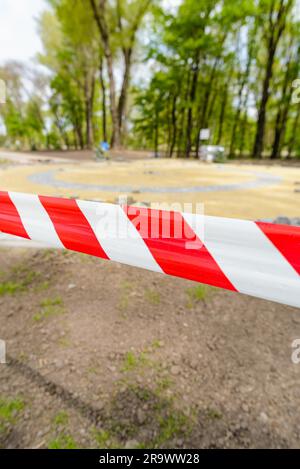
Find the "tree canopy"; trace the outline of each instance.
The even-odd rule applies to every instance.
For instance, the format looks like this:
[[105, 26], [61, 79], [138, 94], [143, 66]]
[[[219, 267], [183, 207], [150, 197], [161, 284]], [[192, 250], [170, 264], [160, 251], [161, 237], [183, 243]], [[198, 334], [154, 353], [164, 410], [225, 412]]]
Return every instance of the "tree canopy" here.
[[[300, 76], [300, 26], [299, 0], [182, 0], [177, 8], [170, 8], [162, 2], [154, 0], [48, 0], [48, 7], [38, 19], [38, 29], [43, 45], [43, 53], [37, 59], [48, 70], [43, 74], [33, 70], [26, 70], [23, 65], [11, 61], [0, 68], [0, 77], [8, 83], [8, 102], [0, 107], [0, 113], [5, 126], [7, 144], [33, 148], [92, 148], [102, 140], [109, 141], [115, 147], [127, 146], [162, 153], [170, 157], [190, 157], [198, 155], [201, 129], [210, 128], [210, 143], [224, 146], [229, 157], [300, 157], [300, 104], [292, 97], [299, 92], [295, 84]], [[31, 80], [30, 91], [26, 90], [25, 81]]]

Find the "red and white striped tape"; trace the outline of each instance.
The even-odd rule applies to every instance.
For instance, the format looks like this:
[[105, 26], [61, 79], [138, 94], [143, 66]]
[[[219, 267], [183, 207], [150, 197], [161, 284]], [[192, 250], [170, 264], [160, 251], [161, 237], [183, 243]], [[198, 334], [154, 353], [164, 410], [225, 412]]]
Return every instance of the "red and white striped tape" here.
[[[290, 226], [182, 213], [85, 201], [7, 192], [0, 192], [0, 231], [35, 241], [40, 241], [52, 247], [60, 247], [170, 275], [181, 277], [222, 288], [294, 306], [300, 307], [300, 228]], [[163, 230], [167, 225], [169, 230], [167, 235]]]

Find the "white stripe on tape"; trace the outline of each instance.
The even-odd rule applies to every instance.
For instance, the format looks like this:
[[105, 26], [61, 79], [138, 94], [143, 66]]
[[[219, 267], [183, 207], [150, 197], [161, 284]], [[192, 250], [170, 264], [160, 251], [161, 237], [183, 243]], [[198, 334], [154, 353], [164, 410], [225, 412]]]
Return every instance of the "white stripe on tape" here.
[[[290, 303], [299, 304], [299, 276], [292, 267], [254, 222], [242, 220], [204, 216], [204, 244], [224, 272], [238, 291], [247, 294], [286, 303], [288, 290]], [[191, 218], [196, 216], [189, 214], [183, 214], [188, 223], [195, 224]]]
[[56, 232], [53, 224], [48, 214], [41, 203], [37, 195], [25, 194], [10, 192], [9, 195], [18, 212], [24, 227], [27, 233], [31, 239], [37, 241], [48, 244], [50, 246], [58, 248], [62, 248], [64, 247]]
[[99, 204], [95, 202], [90, 202], [77, 200], [77, 204], [84, 214], [92, 228], [100, 244], [107, 255], [110, 259], [118, 262], [151, 270], [162, 273], [164, 273], [153, 257], [141, 236], [126, 215], [120, 206], [105, 203]]

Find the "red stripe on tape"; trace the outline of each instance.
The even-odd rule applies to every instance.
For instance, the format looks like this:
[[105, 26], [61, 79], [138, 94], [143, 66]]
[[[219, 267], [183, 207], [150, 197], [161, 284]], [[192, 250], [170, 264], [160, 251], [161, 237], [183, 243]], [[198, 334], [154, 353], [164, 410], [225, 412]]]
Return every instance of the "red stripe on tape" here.
[[299, 227], [292, 226], [288, 225], [278, 225], [267, 223], [260, 222], [256, 222], [257, 225], [281, 253], [297, 272], [300, 276], [300, 232]]
[[236, 289], [222, 271], [217, 263], [201, 241], [186, 222], [179, 212], [172, 212], [136, 207], [126, 207], [124, 209], [126, 214], [140, 234], [155, 259], [165, 273], [170, 275], [177, 276], [226, 289], [236, 291]]
[[29, 239], [29, 237], [24, 227], [19, 214], [17, 210], [8, 193], [0, 190], [0, 231], [5, 233], [14, 235]]
[[109, 259], [99, 243], [91, 227], [86, 218], [78, 206], [75, 200], [71, 199], [64, 199], [52, 197], [38, 196], [41, 202], [48, 214], [61, 241], [66, 248], [72, 250], [107, 259]]

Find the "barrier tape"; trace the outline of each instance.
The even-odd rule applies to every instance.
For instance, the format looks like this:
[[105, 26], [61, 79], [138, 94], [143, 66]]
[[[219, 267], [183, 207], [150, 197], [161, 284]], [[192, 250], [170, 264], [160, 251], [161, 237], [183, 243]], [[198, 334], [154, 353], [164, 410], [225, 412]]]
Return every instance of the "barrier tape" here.
[[300, 227], [257, 222], [151, 209], [142, 207], [133, 207], [86, 201], [8, 192], [0, 192], [0, 231], [35, 241], [46, 243], [50, 247], [59, 247], [170, 275], [184, 278], [226, 289], [274, 301], [293, 306], [300, 307]]

